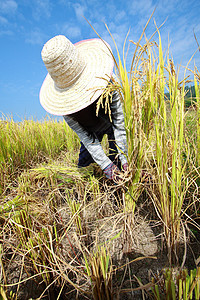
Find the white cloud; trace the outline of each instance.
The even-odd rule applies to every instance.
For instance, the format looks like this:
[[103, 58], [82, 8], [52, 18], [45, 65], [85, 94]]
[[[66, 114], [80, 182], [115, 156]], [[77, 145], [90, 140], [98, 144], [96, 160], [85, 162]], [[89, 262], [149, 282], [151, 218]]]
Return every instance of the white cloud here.
[[36, 27], [36, 29], [28, 33], [28, 38], [26, 38], [25, 42], [31, 44], [43, 44], [46, 38], [46, 35], [38, 29]]
[[121, 20], [126, 19], [126, 13], [123, 9], [122, 11], [118, 11], [115, 16], [115, 20], [118, 22], [123, 21]]
[[0, 16], [0, 23], [1, 25], [5, 25], [8, 24], [8, 20], [4, 17]]
[[165, 14], [165, 15], [168, 14], [172, 15], [177, 13], [178, 12], [180, 13], [181, 10], [186, 12], [187, 10], [188, 0], [181, 0], [183, 1], [177, 0], [161, 0], [160, 2], [159, 0], [157, 7], [156, 5], [156, 10], [160, 15]]
[[32, 9], [32, 13], [35, 20], [39, 21], [42, 17], [49, 18], [51, 15], [51, 5], [50, 0], [35, 0], [31, 3]]
[[65, 0], [58, 0], [59, 4], [66, 5], [67, 1]]
[[150, 15], [153, 11], [155, 7], [152, 0], [139, 0], [141, 1], [135, 0], [131, 0], [128, 5], [128, 10], [131, 15], [145, 15], [150, 16]]
[[4, 14], [11, 14], [15, 13], [18, 7], [18, 5], [16, 1], [12, 0], [0, 0], [0, 12]]
[[13, 35], [13, 32], [9, 30], [0, 30], [0, 36], [9, 36]]
[[80, 38], [81, 36], [81, 28], [78, 26], [74, 25], [64, 24], [61, 29], [61, 31], [67, 38], [72, 39]]
[[86, 6], [82, 4], [78, 3], [74, 3], [73, 7], [74, 7], [75, 12], [76, 16], [79, 21], [83, 21], [84, 19], [86, 8]]

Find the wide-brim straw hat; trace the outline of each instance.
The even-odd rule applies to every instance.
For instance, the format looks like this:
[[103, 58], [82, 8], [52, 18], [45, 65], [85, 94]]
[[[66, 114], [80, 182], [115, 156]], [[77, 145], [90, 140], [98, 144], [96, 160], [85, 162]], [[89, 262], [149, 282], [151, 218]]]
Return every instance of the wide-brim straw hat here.
[[40, 90], [40, 102], [44, 109], [48, 112], [55, 115], [68, 115], [84, 109], [92, 103], [102, 94], [109, 82], [113, 72], [114, 63], [110, 46], [104, 41], [97, 38], [81, 41], [73, 45], [64, 35], [58, 35], [47, 41], [42, 50], [41, 55], [48, 72]]

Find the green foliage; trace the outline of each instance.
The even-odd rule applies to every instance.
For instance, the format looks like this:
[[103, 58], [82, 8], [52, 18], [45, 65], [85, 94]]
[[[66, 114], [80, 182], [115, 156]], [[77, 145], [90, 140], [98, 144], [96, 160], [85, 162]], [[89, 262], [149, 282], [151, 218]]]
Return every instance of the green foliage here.
[[159, 276], [155, 276], [152, 280], [153, 284], [152, 291], [155, 298], [156, 299], [178, 300], [199, 299], [200, 295], [200, 268], [196, 268], [198, 269], [191, 270], [189, 275], [187, 269], [185, 269], [178, 271], [171, 269], [164, 270]]
[[[1, 203], [0, 211], [1, 231], [1, 243], [6, 251], [2, 253], [2, 265], [6, 262], [7, 252], [11, 257], [11, 263], [17, 254], [24, 259], [21, 268], [31, 278], [30, 269], [45, 285], [45, 289], [40, 298], [52, 287], [59, 287], [59, 298], [66, 287], [71, 294], [73, 289], [82, 294], [95, 299], [113, 299], [113, 264], [111, 255], [108, 249], [117, 239], [128, 239], [133, 236], [132, 228], [138, 201], [143, 205], [153, 203], [151, 212], [162, 227], [161, 233], [164, 238], [164, 244], [168, 252], [169, 265], [184, 265], [186, 256], [186, 247], [182, 263], [179, 253], [179, 243], [187, 244], [185, 220], [189, 220], [191, 224], [197, 224], [196, 230], [200, 231], [196, 220], [199, 216], [200, 116], [199, 93], [199, 72], [195, 68], [194, 77], [195, 94], [192, 88], [185, 87], [186, 80], [179, 81], [173, 61], [168, 54], [163, 54], [161, 36], [157, 27], [158, 43], [146, 39], [144, 29], [138, 42], [129, 41], [133, 51], [133, 59], [129, 69], [126, 64], [125, 53], [126, 37], [122, 59], [117, 48], [116, 68], [118, 80], [108, 86], [105, 92], [106, 102], [102, 103], [100, 98], [97, 109], [103, 104], [109, 114], [109, 97], [116, 88], [122, 96], [127, 137], [129, 169], [126, 174], [121, 173], [123, 180], [121, 184], [109, 186], [108, 182], [102, 175], [102, 170], [93, 165], [81, 170], [74, 166], [78, 156], [79, 140], [65, 122], [49, 121], [40, 122], [26, 121], [18, 123], [8, 120], [0, 122], [0, 181]], [[176, 274], [170, 268], [153, 281], [153, 294], [156, 299], [185, 299], [199, 296], [199, 269], [188, 271], [184, 270]], [[112, 231], [105, 241], [99, 233], [112, 222]], [[185, 110], [190, 95], [196, 98], [196, 107], [192, 110]], [[6, 278], [2, 278], [5, 284], [1, 286], [1, 296], [5, 299]], [[145, 44], [140, 43], [145, 36]], [[116, 231], [115, 224], [121, 226]], [[21, 284], [20, 279], [17, 285]]]
[[97, 253], [90, 254], [88, 258], [87, 258], [85, 254], [84, 257], [87, 273], [91, 282], [92, 288], [92, 295], [94, 300], [111, 300], [115, 298], [113, 298], [112, 285], [112, 262], [111, 262], [109, 254], [104, 246], [100, 246], [96, 252]]
[[[190, 106], [195, 105], [196, 105], [196, 89], [194, 85], [192, 86], [185, 86], [184, 89], [184, 104], [186, 109], [188, 109]], [[165, 97], [167, 101], [168, 100], [170, 99], [170, 95], [169, 93], [165, 93]]]
[[4, 290], [2, 286], [0, 286], [0, 300], [8, 300], [8, 299]]
[[[162, 221], [166, 245], [170, 264], [175, 263], [180, 259], [178, 252], [180, 239], [184, 228], [182, 220], [184, 214], [183, 211], [187, 211], [187, 204], [185, 200], [189, 186], [189, 182], [187, 177], [188, 171], [192, 173], [191, 155], [190, 150], [189, 139], [185, 133], [185, 80], [179, 81], [172, 58], [167, 54], [163, 54], [161, 36], [157, 28], [156, 34], [158, 34], [158, 43], [151, 42], [147, 39], [145, 44], [133, 43], [135, 50], [130, 70], [128, 73], [125, 58], [121, 59], [118, 51], [118, 60], [117, 69], [118, 81], [115, 86], [123, 96], [123, 101], [128, 147], [128, 158], [131, 176], [130, 180], [128, 184], [129, 192], [126, 196], [126, 209], [130, 209], [134, 213], [136, 203], [140, 196], [143, 188], [147, 189], [152, 199], [159, 217]], [[150, 173], [151, 183], [147, 185], [140, 184], [143, 172]], [[168, 99], [166, 99], [165, 90], [168, 90]]]
[[46, 160], [47, 159], [54, 159], [64, 151], [74, 151], [78, 146], [78, 139], [69, 127], [66, 127], [65, 122], [58, 122], [55, 120], [44, 120], [43, 122], [27, 121], [16, 123], [12, 120], [4, 120], [0, 121], [0, 129], [1, 133], [0, 138], [0, 193], [5, 190], [9, 183], [11, 183], [16, 176], [22, 169], [30, 167], [35, 164]]

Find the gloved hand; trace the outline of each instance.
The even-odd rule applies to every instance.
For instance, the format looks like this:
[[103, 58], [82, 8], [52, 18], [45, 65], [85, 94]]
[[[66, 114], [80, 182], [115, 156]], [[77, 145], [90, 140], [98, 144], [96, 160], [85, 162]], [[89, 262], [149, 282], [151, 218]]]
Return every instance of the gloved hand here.
[[119, 176], [118, 176], [120, 172], [119, 168], [113, 163], [111, 163], [103, 170], [107, 178], [111, 180], [118, 181]]
[[125, 170], [125, 172], [128, 171], [128, 163], [124, 163], [122, 166], [124, 172]]

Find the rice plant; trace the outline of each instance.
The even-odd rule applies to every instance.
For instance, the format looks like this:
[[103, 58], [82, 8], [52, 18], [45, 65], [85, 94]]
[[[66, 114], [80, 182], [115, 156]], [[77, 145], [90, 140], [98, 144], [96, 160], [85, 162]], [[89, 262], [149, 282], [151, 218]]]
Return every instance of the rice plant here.
[[113, 299], [112, 282], [112, 262], [110, 261], [110, 257], [105, 248], [104, 246], [98, 248], [97, 252], [93, 254], [89, 254], [89, 258], [85, 254], [84, 257], [85, 263], [88, 277], [90, 278], [92, 290], [93, 299], [98, 300], [102, 299], [109, 300]]
[[78, 141], [77, 137], [72, 133], [70, 128], [66, 126], [65, 122], [58, 122], [55, 120], [45, 120], [42, 122], [37, 122], [25, 120], [17, 123], [10, 119], [6, 119], [1, 121], [0, 122], [1, 135], [0, 138], [0, 192], [2, 192], [13, 180], [17, 175], [17, 172], [23, 168], [29, 167], [36, 163], [49, 159], [54, 158], [60, 154], [65, 149], [77, 149]]
[[197, 114], [197, 161], [198, 167], [200, 164], [200, 98], [199, 87], [200, 75], [197, 69], [196, 67], [194, 75], [194, 80], [196, 96], [196, 100]]
[[162, 274], [157, 275], [156, 274], [152, 280], [152, 281], [154, 285], [152, 288], [153, 294], [155, 297], [155, 299], [176, 299], [180, 300], [193, 299], [199, 299], [200, 295], [200, 268], [196, 268], [198, 269], [191, 270], [189, 274], [187, 270], [185, 269], [178, 271], [173, 273], [173, 270], [169, 269], [163, 271]]
[[[22, 292], [25, 283], [34, 279], [42, 290], [34, 297], [40, 299], [44, 296], [60, 299], [77, 299], [81, 297], [97, 299], [112, 299], [121, 293], [130, 293], [134, 297], [134, 291], [141, 291], [143, 299], [152, 286], [151, 298], [160, 299], [164, 297], [182, 299], [199, 297], [199, 268], [187, 271], [183, 269], [187, 256], [187, 247], [189, 240], [187, 221], [194, 226], [197, 232], [192, 234], [198, 238], [199, 230], [199, 150], [200, 145], [199, 106], [199, 71], [195, 69], [194, 81], [197, 101], [196, 109], [185, 111], [184, 102], [186, 78], [179, 80], [179, 73], [174, 66], [173, 59], [163, 52], [160, 30], [156, 26], [155, 33], [148, 41], [144, 29], [138, 42], [130, 41], [129, 54], [132, 58], [131, 65], [127, 66], [125, 50], [128, 42], [128, 34], [125, 40], [122, 59], [117, 48], [117, 57], [114, 57], [117, 79], [106, 90], [107, 97], [116, 88], [121, 94], [124, 111], [127, 136], [129, 171], [120, 175], [122, 180], [119, 184], [110, 183], [104, 176], [102, 170], [94, 164], [84, 169], [78, 169], [75, 165], [78, 158], [79, 140], [64, 122], [50, 121], [41, 122], [25, 121], [16, 124], [13, 120], [0, 121], [1, 136], [0, 141], [0, 191], [1, 197], [0, 210], [1, 270], [1, 296], [10, 299], [24, 299]], [[171, 268], [143, 285], [141, 279], [135, 275], [136, 268], [134, 264], [141, 260], [147, 265], [146, 258], [150, 260], [149, 269], [153, 260], [160, 255], [160, 248], [163, 244], [167, 250], [168, 261], [166, 266], [181, 265], [181, 271], [173, 273]], [[18, 281], [11, 281], [12, 266], [19, 259]], [[151, 229], [152, 224], [159, 224], [157, 235], [162, 241], [158, 240]], [[149, 248], [154, 246], [154, 252], [148, 255]], [[102, 145], [107, 152], [105, 139]], [[153, 36], [158, 36], [158, 42], [153, 40]], [[106, 107], [109, 114], [109, 100]], [[143, 220], [140, 215], [140, 207], [142, 212]], [[137, 280], [133, 287], [133, 279]], [[153, 219], [147, 219], [153, 214]]]
[[[142, 174], [146, 174], [148, 184], [145, 187], [153, 201], [157, 213], [163, 225], [165, 242], [168, 250], [168, 256], [170, 264], [180, 261], [179, 252], [179, 246], [181, 239], [186, 238], [185, 228], [183, 224], [184, 212], [186, 212], [189, 206], [185, 201], [187, 192], [193, 180], [190, 162], [191, 157], [190, 148], [187, 137], [185, 136], [184, 121], [185, 116], [184, 107], [185, 85], [185, 79], [179, 82], [173, 61], [168, 54], [163, 55], [161, 36], [158, 28], [156, 26], [156, 33], [158, 36], [158, 44], [152, 41], [147, 39], [144, 45], [130, 41], [135, 47], [131, 68], [127, 68], [124, 53], [122, 60], [117, 49], [118, 61], [116, 65], [118, 77], [118, 82], [115, 86], [121, 92], [123, 101], [128, 145], [128, 157], [132, 177], [129, 183], [129, 195], [127, 192], [126, 199], [133, 200], [133, 214], [135, 209], [135, 205], [144, 187], [142, 183]], [[166, 91], [169, 91], [169, 100], [166, 96]], [[191, 175], [190, 179], [187, 174]], [[131, 193], [132, 197], [128, 197]]]

